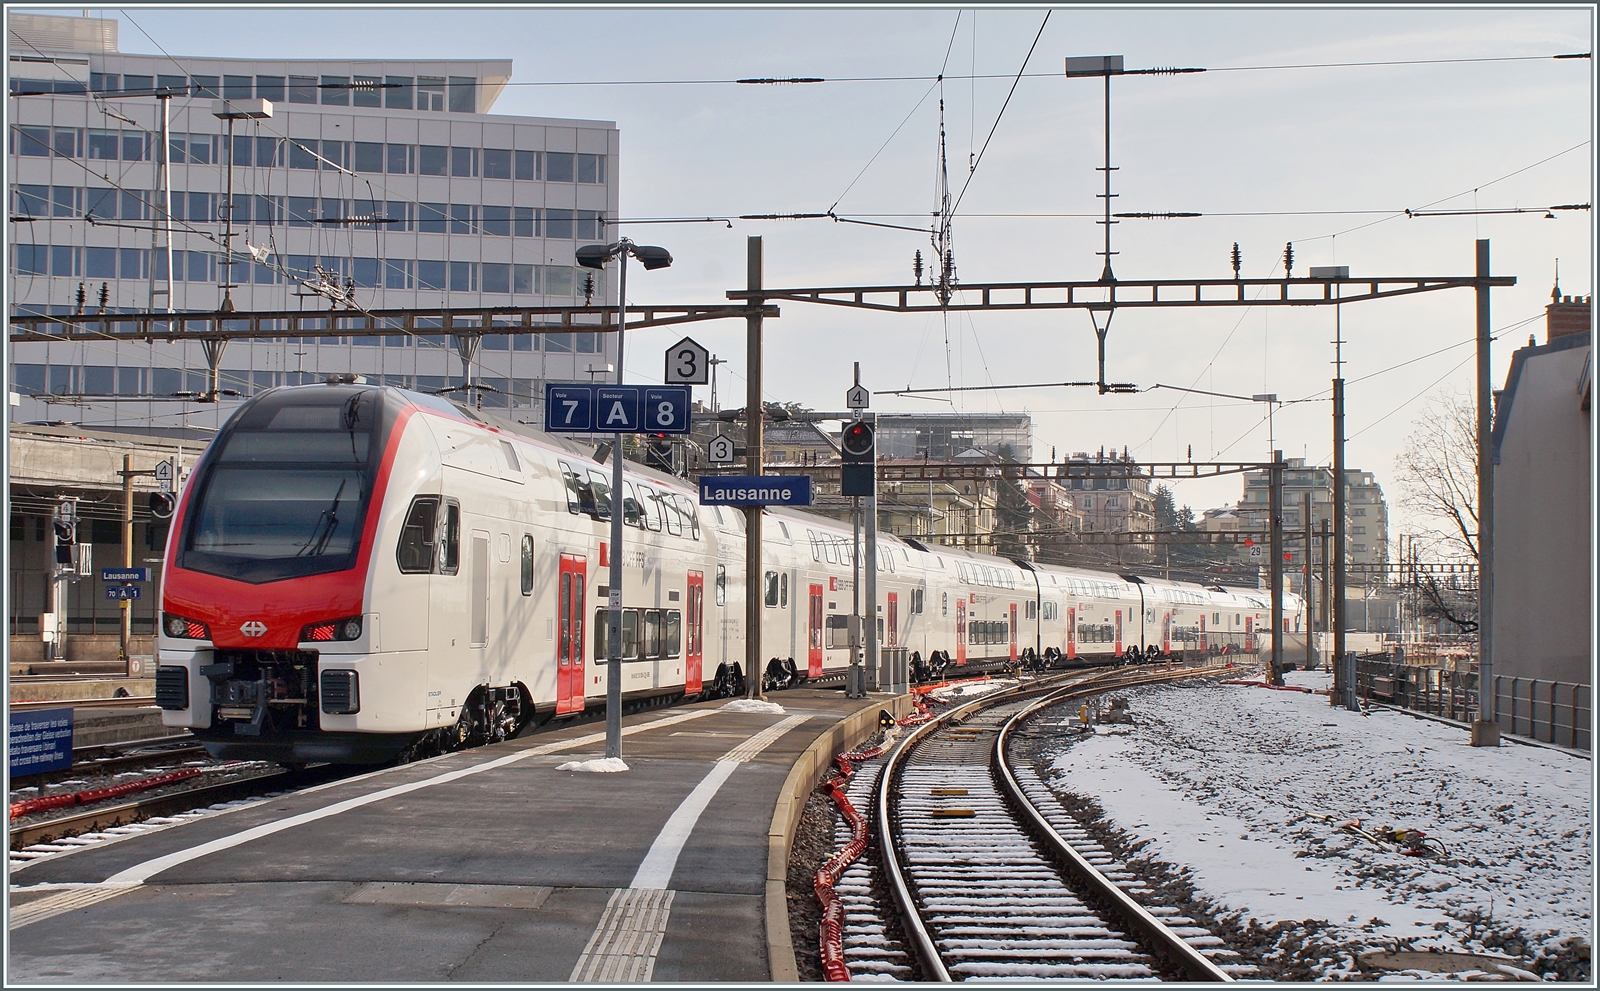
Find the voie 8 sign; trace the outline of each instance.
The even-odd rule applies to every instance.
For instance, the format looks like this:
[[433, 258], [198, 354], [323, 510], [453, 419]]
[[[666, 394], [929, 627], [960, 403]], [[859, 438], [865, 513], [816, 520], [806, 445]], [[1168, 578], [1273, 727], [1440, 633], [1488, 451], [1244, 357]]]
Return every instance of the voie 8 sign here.
[[690, 388], [686, 386], [645, 386], [586, 383], [548, 383], [546, 389], [545, 432], [588, 434], [639, 433], [686, 434], [690, 431]]

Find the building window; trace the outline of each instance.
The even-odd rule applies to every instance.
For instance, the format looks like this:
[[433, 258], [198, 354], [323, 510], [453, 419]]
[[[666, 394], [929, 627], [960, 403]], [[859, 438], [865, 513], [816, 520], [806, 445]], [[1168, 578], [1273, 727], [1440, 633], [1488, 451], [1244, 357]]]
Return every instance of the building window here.
[[507, 294], [511, 292], [511, 268], [510, 264], [488, 263], [482, 263], [482, 291], [486, 293], [496, 293]]
[[515, 151], [515, 180], [536, 180], [540, 177], [538, 167], [539, 155], [538, 151]]
[[443, 176], [448, 174], [449, 168], [449, 149], [445, 146], [421, 145], [419, 149], [418, 158], [418, 170], [421, 175]]
[[318, 92], [317, 83], [317, 77], [290, 75], [288, 79], [289, 88], [288, 97], [288, 102], [292, 104], [316, 104]]
[[477, 207], [472, 204], [450, 204], [450, 221], [449, 232], [453, 234], [470, 234], [477, 233], [476, 215]]
[[508, 149], [499, 149], [487, 148], [482, 150], [482, 170], [484, 178], [491, 178], [508, 179], [512, 178], [512, 151]]
[[190, 77], [193, 96], [212, 99], [217, 99], [220, 95], [221, 89], [219, 77], [208, 75], [196, 75]]
[[285, 76], [257, 75], [255, 79], [255, 90], [258, 97], [277, 103], [285, 101]]
[[601, 184], [605, 183], [605, 168], [606, 160], [604, 155], [579, 154], [577, 158], [577, 182], [582, 183]]
[[389, 75], [385, 77], [386, 86], [384, 103], [387, 108], [398, 109], [413, 109], [414, 85], [413, 77]]
[[533, 237], [539, 235], [537, 213], [537, 207], [515, 207], [513, 217], [514, 221], [513, 234], [518, 237]]
[[449, 80], [449, 111], [454, 112], [471, 113], [475, 112], [475, 92], [477, 80], [471, 77], [463, 77], [451, 76]]
[[442, 203], [429, 203], [425, 202], [419, 204], [417, 231], [425, 233], [444, 233], [448, 206]]
[[351, 93], [353, 106], [377, 108], [381, 106], [380, 80], [376, 77], [370, 76], [355, 76], [353, 82]]
[[393, 174], [410, 174], [416, 171], [415, 150], [414, 146], [402, 144], [387, 144], [387, 162], [386, 171]]
[[544, 155], [545, 163], [545, 181], [570, 183], [575, 181], [575, 153], [553, 152], [546, 151]]
[[246, 100], [252, 98], [252, 80], [250, 76], [226, 75], [223, 78], [223, 87], [222, 94], [224, 99], [233, 100]]
[[415, 263], [417, 288], [424, 290], [445, 290], [445, 262], [440, 260], [419, 260]]
[[499, 236], [511, 236], [511, 208], [506, 206], [498, 206], [486, 205], [481, 208], [482, 214], [482, 233]]
[[451, 261], [449, 265], [450, 271], [450, 292], [470, 292], [477, 291], [477, 265], [470, 262]]
[[365, 173], [380, 173], [384, 171], [384, 147], [382, 143], [372, 142], [354, 142], [353, 147], [351, 164], [354, 171]]
[[574, 238], [574, 211], [565, 209], [547, 208], [544, 212], [544, 237], [549, 238], [570, 239]]
[[350, 101], [349, 77], [343, 76], [322, 75], [320, 89], [321, 97], [320, 103], [325, 105], [348, 106]]
[[443, 112], [445, 108], [445, 79], [441, 77], [419, 76], [417, 80], [416, 95], [416, 109], [421, 110]]
[[537, 280], [538, 266], [518, 264], [513, 266], [513, 292], [519, 294], [536, 294], [540, 292]]
[[451, 175], [455, 177], [476, 177], [478, 173], [478, 161], [479, 149], [467, 147], [452, 147], [450, 151], [451, 157]]

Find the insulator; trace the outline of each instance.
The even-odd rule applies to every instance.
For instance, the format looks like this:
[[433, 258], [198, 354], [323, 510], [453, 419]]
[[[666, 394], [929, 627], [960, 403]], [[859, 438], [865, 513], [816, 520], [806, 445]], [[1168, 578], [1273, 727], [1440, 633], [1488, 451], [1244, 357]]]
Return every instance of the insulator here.
[[1242, 265], [1242, 255], [1240, 247], [1238, 243], [1234, 242], [1231, 255], [1232, 266], [1235, 279], [1239, 279]]
[[1294, 257], [1292, 242], [1286, 243], [1284, 255], [1284, 265], [1286, 278], [1291, 276]]
[[924, 269], [924, 264], [922, 255], [919, 248], [914, 254], [913, 271], [916, 285], [920, 287]]
[[109, 300], [109, 284], [103, 281], [99, 291], [99, 307], [102, 312], [107, 308]]
[[84, 282], [79, 282], [75, 295], [77, 312], [81, 313], [86, 303], [86, 290]]

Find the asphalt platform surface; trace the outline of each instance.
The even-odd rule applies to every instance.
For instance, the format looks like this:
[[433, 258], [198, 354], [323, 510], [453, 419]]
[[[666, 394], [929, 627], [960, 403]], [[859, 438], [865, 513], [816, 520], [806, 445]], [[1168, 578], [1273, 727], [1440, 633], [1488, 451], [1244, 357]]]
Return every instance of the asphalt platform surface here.
[[836, 722], [865, 707], [883, 707], [889, 695], [849, 701], [840, 690], [800, 689], [769, 695], [784, 713], [735, 711], [725, 699], [659, 710], [624, 720], [623, 773], [559, 769], [560, 765], [604, 757], [604, 723], [594, 722], [541, 732], [524, 739], [386, 769], [31, 862], [10, 873], [8, 983], [340, 982], [767, 981], [770, 975], [764, 916], [769, 824], [784, 780], [798, 756]]

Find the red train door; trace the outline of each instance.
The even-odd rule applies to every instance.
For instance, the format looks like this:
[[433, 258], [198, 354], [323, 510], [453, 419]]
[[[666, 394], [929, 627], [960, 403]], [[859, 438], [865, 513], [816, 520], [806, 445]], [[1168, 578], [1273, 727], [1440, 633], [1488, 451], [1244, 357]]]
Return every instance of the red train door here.
[[967, 602], [964, 596], [957, 600], [956, 605], [957, 661], [958, 666], [965, 665], [967, 657]]
[[809, 585], [808, 608], [808, 677], [815, 678], [821, 676], [823, 671], [823, 585], [814, 583]]
[[1017, 661], [1019, 656], [1017, 628], [1018, 618], [1018, 606], [1013, 603], [1009, 609], [1009, 656], [1011, 661]]
[[1073, 659], [1077, 658], [1076, 637], [1075, 607], [1069, 607], [1067, 621], [1067, 639], [1066, 646], [1068, 659]]
[[887, 593], [885, 645], [889, 647], [898, 647], [898, 593], [890, 592]]
[[1171, 654], [1171, 627], [1172, 613], [1169, 609], [1163, 612], [1162, 633], [1162, 649], [1164, 654]]
[[1245, 652], [1250, 653], [1255, 653], [1254, 634], [1253, 626], [1254, 622], [1254, 616], [1245, 616]]
[[586, 558], [562, 554], [559, 567], [559, 621], [557, 689], [557, 713], [577, 712], [584, 708], [585, 691], [584, 652], [584, 604], [586, 580]]
[[1205, 614], [1201, 613], [1199, 619], [1199, 635], [1198, 648], [1201, 654], [1205, 654], [1207, 650], [1207, 635]]
[[687, 577], [687, 619], [685, 637], [685, 694], [695, 694], [702, 690], [703, 641], [703, 572], [689, 571]]
[[1123, 652], [1123, 610], [1119, 609], [1115, 611], [1115, 653], [1120, 656]]

